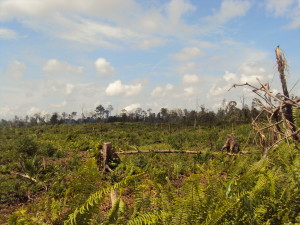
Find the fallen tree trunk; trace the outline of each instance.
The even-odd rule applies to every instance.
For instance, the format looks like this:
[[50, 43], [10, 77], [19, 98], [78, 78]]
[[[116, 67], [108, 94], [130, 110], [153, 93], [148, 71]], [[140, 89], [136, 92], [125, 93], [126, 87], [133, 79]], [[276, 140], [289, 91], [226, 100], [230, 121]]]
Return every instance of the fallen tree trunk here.
[[[142, 150], [140, 151], [123, 151], [115, 152], [115, 154], [120, 155], [141, 154], [139, 153], [178, 153], [195, 154], [202, 154], [206, 152], [204, 151], [199, 151], [181, 150]], [[210, 153], [216, 155], [221, 154], [225, 154], [222, 152], [212, 152]], [[247, 151], [241, 151], [238, 153], [243, 154], [247, 154], [251, 152]], [[230, 155], [234, 155], [231, 153], [226, 153], [226, 154]]]

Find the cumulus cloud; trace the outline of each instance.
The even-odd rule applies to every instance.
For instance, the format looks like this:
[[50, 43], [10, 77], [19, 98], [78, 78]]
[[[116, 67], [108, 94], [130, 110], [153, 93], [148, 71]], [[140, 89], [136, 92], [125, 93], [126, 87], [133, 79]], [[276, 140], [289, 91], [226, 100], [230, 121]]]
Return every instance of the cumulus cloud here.
[[182, 79], [183, 83], [186, 84], [193, 84], [198, 82], [199, 81], [199, 77], [195, 74], [185, 74]]
[[174, 54], [173, 53], [172, 58], [179, 61], [185, 61], [200, 57], [204, 56], [204, 54], [199, 48], [195, 47], [187, 48], [189, 47], [182, 49], [183, 50], [179, 53]]
[[228, 72], [230, 71], [225, 71], [225, 73], [223, 77], [225, 81], [231, 81], [235, 80], [237, 76], [236, 75], [236, 74]]
[[171, 84], [167, 84], [164, 86], [159, 86], [155, 87], [153, 91], [151, 92], [151, 96], [156, 97], [162, 97], [168, 95], [168, 93], [174, 89], [174, 86]]
[[112, 83], [109, 84], [105, 91], [105, 93], [109, 96], [132, 96], [138, 94], [142, 89], [142, 84], [140, 83], [130, 85], [128, 84], [122, 84], [121, 80], [117, 80]]
[[41, 110], [39, 108], [35, 107], [31, 107], [26, 113], [27, 115], [31, 116], [37, 113], [41, 113]]
[[129, 105], [124, 108], [127, 112], [130, 112], [135, 110], [136, 109], [141, 107], [141, 104], [137, 103], [136, 103]]
[[1, 118], [5, 118], [11, 116], [16, 115], [15, 111], [16, 110], [12, 108], [7, 106], [2, 106], [4, 107], [0, 107], [0, 114]]
[[101, 76], [108, 76], [112, 75], [115, 71], [115, 68], [112, 66], [110, 64], [105, 58], [98, 58], [95, 62], [96, 70], [98, 75]]
[[192, 87], [186, 87], [188, 88], [184, 88], [184, 95], [189, 96], [193, 95], [194, 93], [194, 88]]
[[65, 91], [66, 95], [71, 95], [75, 87], [75, 85], [68, 83], [67, 82]]
[[18, 35], [17, 34], [16, 32], [10, 29], [2, 28], [0, 28], [0, 39], [16, 39]]
[[214, 97], [221, 96], [225, 94], [231, 86], [230, 84], [226, 83], [227, 84], [220, 86], [222, 85], [218, 86], [219, 85], [213, 85], [211, 89], [209, 91], [209, 95], [213, 96]]
[[195, 62], [189, 62], [185, 63], [177, 67], [176, 70], [181, 73], [194, 73], [196, 69], [196, 65], [197, 66]]
[[23, 73], [26, 69], [26, 68], [25, 64], [16, 60], [12, 62], [11, 62], [8, 69], [8, 76], [14, 79], [14, 80], [18, 80], [22, 79], [23, 75]]
[[60, 61], [56, 59], [51, 59], [46, 62], [42, 68], [42, 71], [44, 71], [43, 91], [43, 95], [48, 96], [68, 96], [72, 95], [77, 84], [82, 83], [84, 68], [80, 66], [73, 65], [67, 62]]
[[66, 62], [62, 62], [56, 59], [52, 59], [48, 60], [42, 69], [45, 72], [50, 75], [60, 75], [58, 76], [67, 75], [82, 74], [84, 70], [84, 68], [80, 66], [74, 66]]
[[57, 108], [62, 108], [66, 106], [67, 105], [67, 101], [62, 101], [61, 103], [55, 104], [51, 104], [52, 107]]
[[252, 62], [248, 62], [244, 63], [238, 68], [237, 73], [239, 76], [241, 84], [242, 83], [248, 82], [250, 83], [254, 83], [256, 82], [256, 78], [258, 78], [261, 80], [271, 79], [273, 76], [273, 74], [269, 71], [268, 71], [259, 63], [251, 61]]
[[[238, 84], [242, 84], [246, 83], [255, 84], [257, 83], [257, 78], [264, 82], [265, 80], [269, 80], [273, 76], [272, 73], [262, 66], [260, 63], [251, 61], [250, 62], [246, 62], [241, 64], [237, 70], [236, 73], [228, 72], [230, 71], [225, 71], [225, 73], [222, 78], [217, 84], [213, 85], [208, 94], [215, 97], [224, 95], [231, 88], [233, 84], [237, 83]], [[250, 92], [245, 89], [244, 90], [243, 88], [243, 92]]]

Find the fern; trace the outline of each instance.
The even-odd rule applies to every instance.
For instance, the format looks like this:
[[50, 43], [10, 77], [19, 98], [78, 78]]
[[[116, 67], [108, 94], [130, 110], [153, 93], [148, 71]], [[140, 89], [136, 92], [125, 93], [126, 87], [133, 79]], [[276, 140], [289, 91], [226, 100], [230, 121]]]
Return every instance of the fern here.
[[163, 224], [165, 223], [161, 223], [163, 217], [165, 217], [169, 216], [168, 213], [157, 211], [150, 213], [145, 213], [141, 214], [138, 216], [132, 219], [127, 222], [127, 225], [144, 225], [159, 224]]
[[110, 187], [104, 188], [91, 195], [84, 204], [80, 207], [75, 209], [75, 211], [71, 214], [69, 216], [68, 220], [64, 221], [64, 223], [65, 225], [70, 224], [70, 225], [77, 224], [77, 218], [80, 214], [81, 216], [87, 214], [91, 211], [93, 206], [100, 204], [104, 199], [105, 196], [110, 192], [112, 188], [114, 189], [118, 189], [124, 186], [129, 182], [136, 179], [142, 175], [144, 174], [136, 174], [138, 175], [133, 175], [125, 178], [121, 181], [113, 185], [113, 187]]
[[124, 211], [124, 204], [125, 204], [121, 198], [118, 198], [118, 199], [113, 206], [109, 213], [108, 213], [104, 222], [104, 224], [117, 224], [117, 222], [121, 213]]

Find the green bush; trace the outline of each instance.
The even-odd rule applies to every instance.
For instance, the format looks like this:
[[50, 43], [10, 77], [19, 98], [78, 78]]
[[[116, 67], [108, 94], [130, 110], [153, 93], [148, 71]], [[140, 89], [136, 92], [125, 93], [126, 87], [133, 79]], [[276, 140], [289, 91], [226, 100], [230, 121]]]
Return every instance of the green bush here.
[[31, 138], [27, 136], [22, 136], [18, 138], [17, 137], [15, 144], [14, 143], [15, 151], [16, 149], [19, 153], [23, 153], [29, 156], [33, 156], [37, 153], [38, 147], [36, 142]]
[[47, 143], [43, 145], [42, 145], [40, 150], [41, 154], [45, 156], [52, 157], [56, 154], [57, 150], [51, 143]]
[[168, 142], [172, 148], [177, 149], [175, 150], [179, 150], [183, 149], [184, 145], [187, 140], [187, 135], [184, 133], [174, 133], [176, 134], [171, 134], [168, 138]]

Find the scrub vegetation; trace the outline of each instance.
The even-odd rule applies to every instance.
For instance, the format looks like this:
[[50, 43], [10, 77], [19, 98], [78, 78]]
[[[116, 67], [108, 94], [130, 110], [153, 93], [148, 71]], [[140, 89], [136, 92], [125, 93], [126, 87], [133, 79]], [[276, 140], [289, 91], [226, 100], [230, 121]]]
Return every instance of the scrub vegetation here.
[[[227, 102], [217, 113], [207, 111], [204, 106], [198, 111], [190, 111], [183, 109], [169, 110], [163, 107], [158, 114], [138, 109], [133, 113], [122, 112], [119, 116], [110, 116], [111, 106], [108, 111], [102, 106], [97, 107], [94, 115], [75, 118], [76, 113], [53, 114], [49, 120], [38, 114], [30, 118], [21, 119], [17, 117], [11, 121], [2, 120], [0, 126], [0, 224], [167, 224], [300, 224], [300, 149], [299, 136], [300, 130], [299, 107], [300, 97], [290, 97], [288, 93], [273, 95], [270, 91], [269, 85], [258, 80], [260, 86], [254, 86], [247, 83], [233, 86], [249, 86], [258, 95], [251, 108], [243, 104], [240, 110], [234, 101]], [[284, 92], [288, 89], [284, 85], [284, 69], [286, 61], [277, 47], [276, 54]]]

